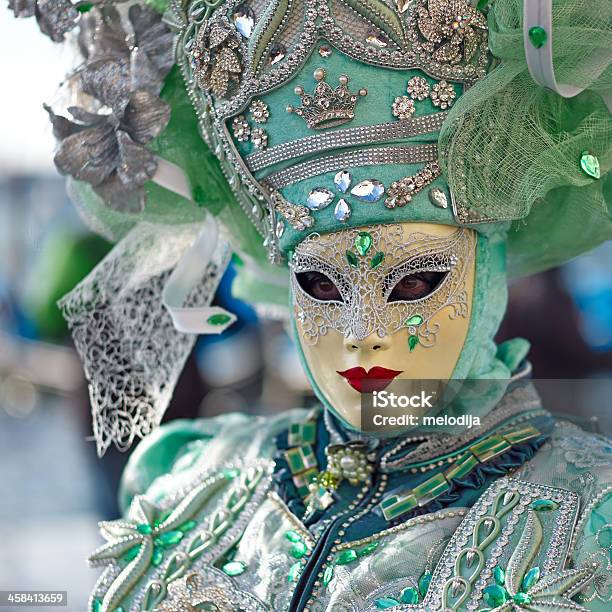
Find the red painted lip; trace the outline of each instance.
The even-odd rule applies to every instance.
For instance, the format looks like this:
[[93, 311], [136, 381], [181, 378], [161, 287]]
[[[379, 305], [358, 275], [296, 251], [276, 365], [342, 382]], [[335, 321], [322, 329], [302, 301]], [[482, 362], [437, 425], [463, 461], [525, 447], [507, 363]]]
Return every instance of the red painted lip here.
[[402, 373], [402, 371], [393, 370], [378, 366], [374, 366], [368, 372], [362, 367], [356, 367], [348, 369], [344, 371], [337, 371], [338, 374], [347, 380], [350, 385], [357, 391], [361, 393], [371, 393], [375, 391], [382, 391], [388, 386], [395, 377]]

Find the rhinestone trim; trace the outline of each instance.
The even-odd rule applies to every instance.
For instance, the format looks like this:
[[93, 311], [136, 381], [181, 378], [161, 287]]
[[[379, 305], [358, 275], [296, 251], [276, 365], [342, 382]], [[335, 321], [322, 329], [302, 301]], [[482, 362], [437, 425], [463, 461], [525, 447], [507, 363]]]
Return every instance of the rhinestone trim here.
[[266, 151], [253, 153], [245, 158], [246, 164], [251, 171], [255, 172], [278, 163], [306, 155], [333, 149], [385, 142], [396, 139], [431, 133], [439, 130], [447, 116], [446, 111], [434, 114], [416, 117], [409, 121], [397, 121], [366, 126], [362, 126], [309, 136], [293, 141], [270, 147]]
[[381, 147], [358, 151], [347, 152], [337, 155], [331, 155], [302, 163], [270, 175], [260, 182], [271, 190], [280, 189], [309, 178], [329, 172], [341, 170], [348, 167], [352, 168], [364, 166], [394, 164], [413, 164], [429, 162], [437, 160], [437, 144], [409, 147]]

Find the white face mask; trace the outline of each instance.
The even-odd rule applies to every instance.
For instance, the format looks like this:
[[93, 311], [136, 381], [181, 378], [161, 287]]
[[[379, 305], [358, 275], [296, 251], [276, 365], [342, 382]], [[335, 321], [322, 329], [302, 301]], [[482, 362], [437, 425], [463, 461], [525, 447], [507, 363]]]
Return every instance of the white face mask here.
[[291, 260], [293, 303], [299, 340], [308, 367], [316, 384], [329, 404], [352, 426], [359, 427], [362, 390], [370, 390], [368, 375], [387, 383], [391, 392], [394, 379], [446, 379], [450, 377], [461, 353], [469, 326], [474, 279], [476, 236], [472, 230], [424, 223], [404, 223], [345, 230], [321, 236], [314, 234], [299, 244]]

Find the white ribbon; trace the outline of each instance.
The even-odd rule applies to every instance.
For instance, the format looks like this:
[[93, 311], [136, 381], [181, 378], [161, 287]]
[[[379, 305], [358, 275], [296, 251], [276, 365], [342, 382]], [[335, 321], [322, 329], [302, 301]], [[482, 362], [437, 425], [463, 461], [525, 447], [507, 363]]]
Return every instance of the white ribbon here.
[[[201, 334], [220, 334], [236, 321], [236, 316], [223, 308], [215, 306], [184, 307], [184, 304], [190, 294], [201, 282], [214, 255], [217, 248], [221, 248], [219, 227], [215, 218], [207, 213], [201, 232], [195, 242], [182, 257], [169, 277], [162, 294], [163, 304], [171, 316], [175, 327], [179, 332]], [[152, 180], [167, 189], [187, 199], [192, 201], [190, 184], [183, 170], [179, 166], [158, 157], [158, 169]]]
[[[572, 98], [586, 89], [565, 84], [559, 84], [556, 79], [554, 70], [552, 48], [552, 0], [524, 0], [523, 29], [524, 48], [529, 72], [536, 83], [553, 91], [565, 98]], [[529, 35], [530, 30], [535, 27], [541, 27], [546, 33], [546, 40], [542, 47], [536, 48], [531, 41]]]

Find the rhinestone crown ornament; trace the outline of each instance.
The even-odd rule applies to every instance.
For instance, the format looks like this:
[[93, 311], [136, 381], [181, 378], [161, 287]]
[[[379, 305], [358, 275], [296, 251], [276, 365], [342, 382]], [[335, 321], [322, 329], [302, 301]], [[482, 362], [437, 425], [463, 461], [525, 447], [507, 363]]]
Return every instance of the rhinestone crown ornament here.
[[314, 71], [314, 77], [318, 82], [312, 95], [307, 93], [302, 86], [297, 86], [294, 91], [302, 100], [302, 107], [287, 106], [287, 112], [296, 114], [303, 118], [311, 129], [322, 129], [341, 125], [350, 121], [355, 117], [355, 108], [359, 97], [367, 96], [367, 90], [362, 88], [355, 94], [348, 89], [349, 77], [343, 74], [339, 78], [339, 85], [335, 90], [325, 81], [326, 73], [324, 69], [320, 68]]

